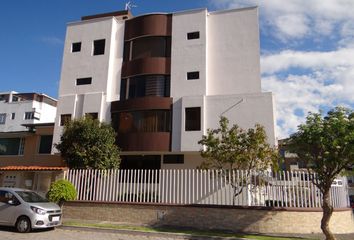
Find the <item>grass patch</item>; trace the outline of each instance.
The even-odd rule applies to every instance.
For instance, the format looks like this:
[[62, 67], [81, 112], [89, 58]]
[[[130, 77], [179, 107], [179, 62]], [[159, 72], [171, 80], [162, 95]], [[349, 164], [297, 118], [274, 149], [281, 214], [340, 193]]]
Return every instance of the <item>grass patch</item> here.
[[85, 223], [73, 221], [67, 221], [62, 225], [66, 226], [89, 227], [107, 229], [126, 230], [143, 232], [160, 233], [187, 234], [192, 236], [217, 237], [240, 238], [259, 240], [300, 240], [305, 238], [294, 238], [282, 237], [270, 236], [247, 234], [243, 234], [229, 233], [221, 231], [208, 231], [187, 229], [183, 229], [163, 227], [150, 227], [140, 226], [122, 225], [106, 223]]

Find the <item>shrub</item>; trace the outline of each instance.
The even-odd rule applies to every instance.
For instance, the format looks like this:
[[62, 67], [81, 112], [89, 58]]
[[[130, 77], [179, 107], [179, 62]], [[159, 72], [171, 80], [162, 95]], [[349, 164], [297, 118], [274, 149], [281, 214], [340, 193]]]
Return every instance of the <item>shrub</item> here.
[[77, 192], [74, 186], [71, 182], [62, 179], [52, 183], [49, 190], [47, 194], [47, 197], [50, 201], [55, 202], [62, 206], [65, 201], [68, 201], [75, 200], [77, 195]]

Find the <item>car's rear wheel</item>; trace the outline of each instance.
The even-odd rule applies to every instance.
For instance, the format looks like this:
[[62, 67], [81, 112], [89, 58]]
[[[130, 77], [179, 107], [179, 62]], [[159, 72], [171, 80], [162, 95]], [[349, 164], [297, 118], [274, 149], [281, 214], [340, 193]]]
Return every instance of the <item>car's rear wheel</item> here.
[[15, 226], [18, 232], [23, 233], [25, 233], [30, 232], [31, 228], [31, 223], [29, 218], [24, 216], [20, 217], [17, 221]]

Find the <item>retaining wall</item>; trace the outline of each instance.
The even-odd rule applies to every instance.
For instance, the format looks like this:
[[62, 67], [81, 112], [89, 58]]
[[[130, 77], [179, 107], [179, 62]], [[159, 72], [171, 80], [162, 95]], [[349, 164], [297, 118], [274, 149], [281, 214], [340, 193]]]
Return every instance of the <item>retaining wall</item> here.
[[[212, 229], [225, 230], [229, 230], [237, 232], [262, 233], [321, 233], [320, 222], [322, 215], [321, 209], [306, 209], [284, 208], [258, 207], [220, 206], [204, 205], [166, 205], [144, 204], [110, 203], [94, 202], [75, 201], [65, 203], [64, 208], [64, 219], [75, 219], [105, 221], [118, 222], [124, 224], [132, 224], [154, 226], [166, 226], [187, 227], [207, 230]], [[331, 230], [335, 233], [354, 233], [354, 218], [352, 210], [348, 208], [344, 209], [336, 209], [332, 217], [330, 224]]]

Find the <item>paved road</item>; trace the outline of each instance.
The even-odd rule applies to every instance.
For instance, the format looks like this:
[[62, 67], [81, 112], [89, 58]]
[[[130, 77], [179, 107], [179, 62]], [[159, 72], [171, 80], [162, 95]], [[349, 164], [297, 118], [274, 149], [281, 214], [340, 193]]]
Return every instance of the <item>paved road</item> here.
[[171, 235], [148, 233], [133, 233], [128, 231], [125, 233], [115, 231], [103, 230], [105, 231], [95, 230], [74, 230], [68, 229], [58, 228], [54, 230], [44, 230], [23, 234], [15, 232], [12, 228], [0, 228], [0, 239], [3, 240], [97, 240], [151, 240], [174, 240], [179, 239], [200, 240], [213, 239], [215, 240], [220, 238], [202, 238], [190, 236], [180, 235]]

